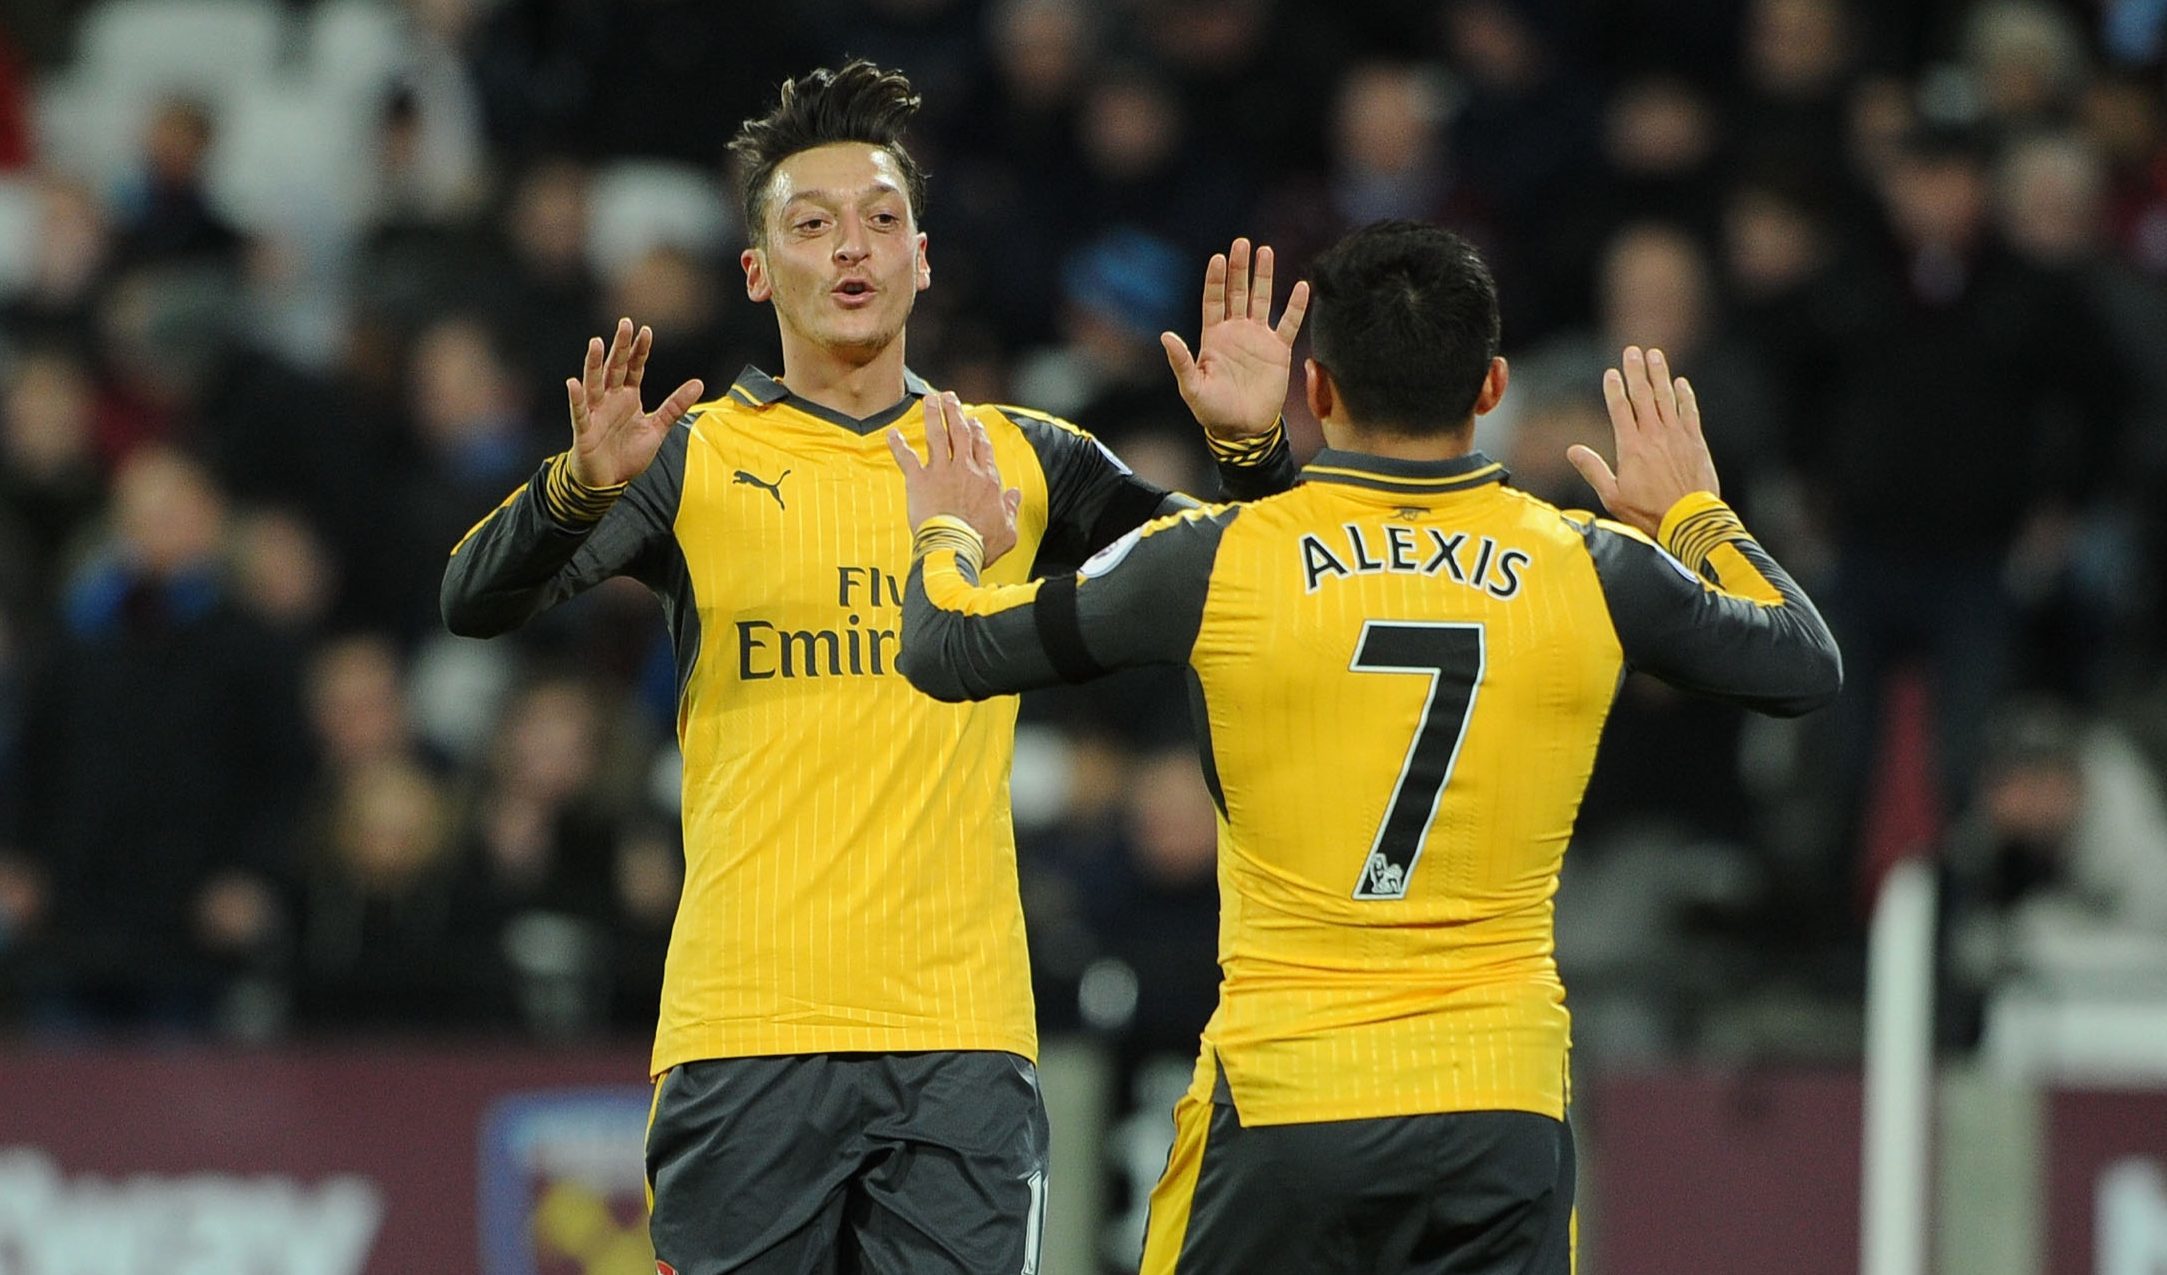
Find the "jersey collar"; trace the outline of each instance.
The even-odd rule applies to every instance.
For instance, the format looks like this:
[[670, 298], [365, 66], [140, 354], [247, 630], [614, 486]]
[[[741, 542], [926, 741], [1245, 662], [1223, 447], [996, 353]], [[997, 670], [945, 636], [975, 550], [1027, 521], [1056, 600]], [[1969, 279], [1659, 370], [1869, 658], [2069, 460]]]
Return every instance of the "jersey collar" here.
[[856, 418], [796, 396], [784, 385], [756, 367], [748, 364], [730, 388], [728, 396], [747, 406], [763, 408], [782, 401], [797, 411], [840, 426], [860, 435], [870, 435], [887, 427], [917, 405], [922, 398], [934, 392], [932, 387], [914, 372], [905, 369], [905, 396], [893, 406], [866, 418]]
[[1502, 465], [1478, 451], [1444, 461], [1412, 461], [1328, 448], [1319, 452], [1301, 472], [1303, 482], [1327, 482], [1401, 494], [1437, 494], [1505, 482], [1510, 476]]

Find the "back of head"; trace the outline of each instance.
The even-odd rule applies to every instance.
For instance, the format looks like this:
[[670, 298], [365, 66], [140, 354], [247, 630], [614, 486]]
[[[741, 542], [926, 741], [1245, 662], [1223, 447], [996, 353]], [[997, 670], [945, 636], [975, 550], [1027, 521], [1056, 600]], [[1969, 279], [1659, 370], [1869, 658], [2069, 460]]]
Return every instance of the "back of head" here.
[[1350, 417], [1365, 428], [1416, 436], [1448, 432], [1468, 423], [1501, 339], [1496, 285], [1475, 247], [1455, 233], [1426, 223], [1386, 220], [1355, 231], [1321, 255], [1311, 267], [1313, 356], [1330, 377]]
[[902, 137], [922, 102], [902, 72], [883, 69], [864, 59], [853, 59], [837, 69], [821, 68], [783, 82], [776, 106], [765, 115], [746, 120], [728, 148], [742, 163], [744, 225], [754, 246], [765, 245], [767, 203], [776, 169], [793, 154], [835, 143], [856, 142], [883, 148], [893, 157], [904, 179], [913, 218], [922, 224], [926, 193], [925, 175], [904, 147]]

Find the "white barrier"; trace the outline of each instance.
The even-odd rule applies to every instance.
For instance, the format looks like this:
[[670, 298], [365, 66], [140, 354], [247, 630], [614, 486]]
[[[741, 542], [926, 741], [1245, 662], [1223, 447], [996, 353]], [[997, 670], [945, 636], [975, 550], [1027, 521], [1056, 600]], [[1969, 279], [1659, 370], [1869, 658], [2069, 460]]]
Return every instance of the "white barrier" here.
[[1930, 1211], [1936, 880], [1931, 863], [1912, 857], [1893, 866], [1882, 882], [1871, 925], [1868, 956], [1861, 1216], [1861, 1275], [1925, 1275]]

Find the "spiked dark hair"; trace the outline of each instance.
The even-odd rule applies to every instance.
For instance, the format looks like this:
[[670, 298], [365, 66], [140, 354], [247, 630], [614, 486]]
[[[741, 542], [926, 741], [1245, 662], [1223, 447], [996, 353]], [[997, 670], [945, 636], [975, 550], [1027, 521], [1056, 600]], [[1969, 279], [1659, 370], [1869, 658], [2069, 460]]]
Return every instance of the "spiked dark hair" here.
[[1388, 221], [1369, 225], [1348, 235], [1313, 262], [1310, 275], [1314, 298], [1310, 321], [1313, 357], [1332, 377], [1351, 415], [1368, 425], [1406, 436], [1449, 431], [1469, 418], [1500, 343], [1500, 321], [1495, 283], [1476, 249], [1466, 239], [1440, 227], [1409, 221]]
[[903, 133], [922, 103], [903, 72], [884, 69], [865, 59], [851, 59], [836, 69], [820, 68], [783, 82], [776, 106], [766, 114], [745, 121], [728, 149], [742, 161], [742, 207], [747, 235], [755, 246], [765, 243], [767, 202], [775, 170], [788, 158], [808, 149], [839, 142], [862, 142], [887, 150], [902, 172], [913, 219], [922, 219], [926, 196], [925, 174], [902, 144]]

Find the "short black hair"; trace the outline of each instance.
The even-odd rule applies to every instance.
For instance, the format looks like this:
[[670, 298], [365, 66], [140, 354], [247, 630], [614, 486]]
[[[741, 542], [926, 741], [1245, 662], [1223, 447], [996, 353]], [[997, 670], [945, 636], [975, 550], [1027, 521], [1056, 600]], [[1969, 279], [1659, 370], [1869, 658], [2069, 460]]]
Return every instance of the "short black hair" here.
[[884, 69], [865, 59], [851, 59], [836, 69], [821, 68], [782, 82], [776, 106], [764, 115], [745, 120], [728, 149], [742, 161], [742, 205], [747, 236], [756, 247], [764, 242], [767, 193], [777, 166], [799, 152], [838, 142], [861, 142], [885, 149], [895, 160], [903, 176], [914, 220], [922, 222], [926, 195], [926, 176], [902, 143], [903, 134], [922, 103], [903, 72]]
[[1353, 231], [1316, 259], [1309, 274], [1313, 293], [1311, 325], [1313, 358], [1330, 375], [1351, 416], [1365, 426], [1413, 436], [1451, 431], [1469, 419], [1501, 339], [1496, 283], [1477, 250], [1464, 238], [1438, 226], [1405, 220], [1378, 222]]

